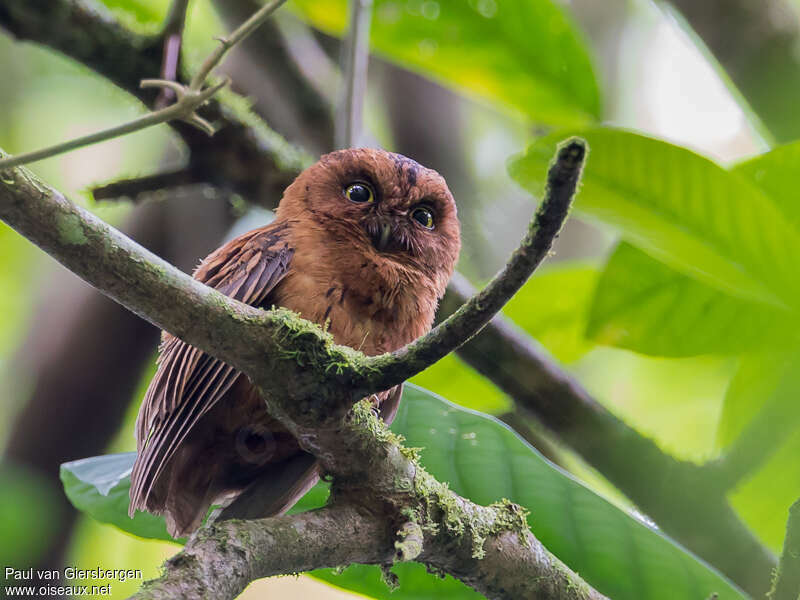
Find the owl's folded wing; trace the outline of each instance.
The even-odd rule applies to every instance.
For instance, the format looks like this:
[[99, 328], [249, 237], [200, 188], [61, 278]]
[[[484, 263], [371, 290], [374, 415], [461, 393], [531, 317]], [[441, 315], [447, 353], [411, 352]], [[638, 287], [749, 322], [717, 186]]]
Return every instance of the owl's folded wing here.
[[[131, 477], [131, 502], [129, 512], [132, 516], [137, 508], [144, 510], [153, 487], [166, 464], [197, 421], [213, 407], [233, 385], [240, 373], [235, 369], [174, 337], [165, 333], [160, 351], [157, 371], [145, 395], [137, 422], [136, 432], [138, 455]], [[274, 223], [232, 240], [205, 259], [193, 275], [196, 279], [239, 301], [256, 306], [269, 306], [269, 294], [287, 273], [293, 252], [286, 241], [286, 224]]]

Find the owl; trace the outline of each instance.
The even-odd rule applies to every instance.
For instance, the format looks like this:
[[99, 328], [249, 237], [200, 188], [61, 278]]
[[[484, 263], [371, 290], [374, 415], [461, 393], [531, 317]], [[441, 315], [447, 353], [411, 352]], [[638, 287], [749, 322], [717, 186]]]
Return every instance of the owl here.
[[[329, 153], [299, 175], [285, 191], [272, 223], [237, 237], [208, 256], [195, 271], [194, 278], [239, 301], [261, 308], [283, 306], [328, 329], [336, 342], [373, 356], [398, 349], [429, 331], [439, 299], [443, 294], [460, 251], [460, 231], [455, 202], [442, 176], [403, 156], [375, 149], [350, 149]], [[177, 538], [196, 530], [212, 505], [229, 505], [238, 518], [252, 518], [283, 514], [318, 480], [320, 473], [315, 457], [303, 451], [295, 438], [267, 413], [264, 402], [248, 378], [230, 366], [164, 332], [156, 372], [148, 388], [138, 416], [136, 432], [138, 454], [131, 476], [130, 515], [138, 509], [165, 515], [169, 533]], [[400, 386], [375, 395], [376, 408], [387, 423], [393, 420], [401, 395]]]

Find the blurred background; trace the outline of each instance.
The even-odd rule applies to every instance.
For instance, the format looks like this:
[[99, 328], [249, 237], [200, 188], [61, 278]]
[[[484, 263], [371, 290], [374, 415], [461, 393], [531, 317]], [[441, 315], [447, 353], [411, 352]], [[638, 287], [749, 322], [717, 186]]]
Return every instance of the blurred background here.
[[[141, 540], [77, 514], [64, 497], [58, 477], [59, 463], [96, 454], [134, 450], [133, 425], [144, 387], [153, 371], [157, 331], [88, 288], [7, 226], [0, 224], [0, 549], [0, 564], [142, 569], [145, 579], [157, 576], [163, 560], [178, 550], [173, 544]], [[600, 90], [602, 122], [656, 136], [690, 148], [724, 165], [761, 153], [776, 142], [794, 138], [791, 100], [781, 104], [774, 96], [791, 97], [800, 80], [787, 78], [797, 60], [798, 7], [791, 1], [687, 2], [657, 3], [641, 0], [566, 0], [559, 4], [588, 48]], [[734, 357], [714, 355], [662, 359], [600, 344], [585, 335], [588, 308], [604, 261], [618, 239], [614, 232], [577, 218], [570, 219], [552, 257], [531, 284], [525, 298], [508, 309], [604, 406], [675, 456], [700, 463], [719, 455], [716, 432], [727, 387], [737, 365]], [[459, 204], [465, 245], [458, 269], [478, 286], [496, 271], [519, 240], [536, 202], [507, 175], [505, 163], [543, 129], [471, 93], [462, 93], [375, 56], [370, 63], [364, 143], [402, 152], [444, 174]], [[201, 184], [134, 198], [94, 201], [90, 190], [107, 182], [181, 168], [186, 149], [165, 125], [30, 165], [44, 180], [186, 271], [233, 233], [257, 225], [266, 219], [263, 209], [252, 210], [234, 193]], [[0, 148], [9, 153], [31, 150], [131, 119], [143, 111], [141, 104], [100, 76], [50, 50], [0, 34]], [[333, 148], [330, 112], [324, 105], [299, 107], [286, 100], [285, 60], [297, 60], [315, 83], [320, 98], [337, 99], [338, 42], [297, 19], [302, 14], [324, 27], [313, 1], [294, 8], [291, 1], [269, 28], [278, 53], [255, 42], [234, 51], [222, 67], [273, 128], [313, 156]], [[455, 357], [449, 357], [414, 381], [460, 404], [501, 417], [513, 408], [507, 396]], [[731, 498], [742, 518], [772, 551], [780, 551], [787, 504], [799, 494], [795, 474], [756, 492], [745, 484]], [[214, 46], [213, 38], [242, 20], [256, 6], [249, 0], [191, 1], [186, 23], [184, 53], [187, 65], [196, 65]], [[301, 575], [254, 583], [242, 597], [342, 598], [355, 596]], [[106, 7], [136, 31], [153, 32], [169, 10], [167, 0], [105, 0]], [[628, 503], [605, 479], [552, 439], [534, 434], [544, 450], [599, 492], [624, 506]], [[409, 0], [396, 10], [438, 11], [438, 3]], [[136, 580], [115, 584], [113, 598], [125, 598], [140, 585]], [[470, 0], [480, 11], [495, 12], [502, 0]], [[771, 460], [788, 462], [794, 454], [788, 449]]]

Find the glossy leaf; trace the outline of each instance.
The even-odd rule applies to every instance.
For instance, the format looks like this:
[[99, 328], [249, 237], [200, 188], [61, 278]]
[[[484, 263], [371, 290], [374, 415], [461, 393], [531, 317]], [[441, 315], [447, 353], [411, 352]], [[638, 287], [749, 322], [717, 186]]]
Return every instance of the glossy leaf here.
[[[484, 99], [540, 122], [558, 125], [572, 125], [597, 120], [600, 115], [600, 100], [597, 82], [583, 37], [559, 3], [549, 0], [412, 0], [375, 0], [371, 37], [372, 49], [382, 56], [403, 66], [433, 77], [442, 83]], [[348, 11], [346, 0], [297, 0], [292, 3], [312, 25], [332, 35], [342, 35], [346, 28]]]
[[128, 532], [140, 537], [173, 541], [172, 537], [167, 533], [164, 518], [139, 511], [132, 520], [127, 514], [129, 503], [130, 476], [136, 453], [129, 452], [82, 459], [62, 464], [60, 470], [60, 477], [67, 496], [75, 508], [88, 514], [97, 521], [113, 524]]
[[789, 311], [737, 298], [678, 272], [624, 241], [613, 252], [599, 280], [590, 312], [587, 335], [599, 343], [624, 348], [648, 355], [677, 357], [704, 354], [735, 354], [765, 346], [786, 337], [791, 323], [796, 319]]
[[[782, 213], [766, 194], [741, 175], [727, 171], [708, 159], [681, 147], [626, 131], [603, 128], [594, 128], [577, 132], [589, 142], [590, 152], [575, 207], [592, 218], [615, 228], [630, 242], [671, 267], [738, 297], [773, 304], [800, 305], [800, 279], [796, 275], [795, 257], [800, 253], [800, 234], [783, 219]], [[530, 145], [526, 152], [510, 162], [511, 175], [529, 191], [541, 196], [547, 168], [557, 143], [567, 135], [563, 132], [541, 138]]]
[[[433, 475], [474, 501], [485, 505], [504, 497], [529, 508], [531, 529], [544, 545], [600, 591], [618, 600], [631, 599], [673, 600], [705, 598], [715, 591], [721, 600], [744, 597], [724, 578], [657, 531], [603, 499], [551, 463], [498, 420], [457, 406], [409, 383], [392, 430], [405, 435], [409, 446], [423, 447], [423, 462]], [[127, 503], [111, 493], [124, 490], [131, 463], [131, 455], [118, 455], [68, 463], [61, 468], [73, 476], [63, 478], [67, 492], [77, 507], [104, 521], [141, 535], [146, 530], [141, 524], [133, 528], [127, 516]], [[314, 574], [341, 587], [382, 598], [405, 600], [435, 597], [470, 597], [466, 587], [452, 579], [441, 581], [414, 565], [399, 565], [394, 568], [400, 579], [400, 589], [392, 593], [378, 580], [375, 568], [352, 567], [339, 576], [327, 571]], [[316, 488], [314, 501], [303, 500], [308, 509], [323, 501], [325, 493]], [[160, 528], [150, 526], [149, 530], [160, 537]]]

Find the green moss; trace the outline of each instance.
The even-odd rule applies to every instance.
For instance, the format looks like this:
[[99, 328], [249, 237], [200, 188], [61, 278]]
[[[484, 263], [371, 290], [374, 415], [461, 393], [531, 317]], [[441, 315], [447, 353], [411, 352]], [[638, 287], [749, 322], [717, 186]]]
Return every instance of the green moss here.
[[81, 220], [76, 214], [58, 214], [56, 223], [61, 243], [72, 245], [83, 245], [87, 243], [88, 239], [85, 234]]
[[391, 591], [395, 591], [399, 586], [399, 579], [397, 575], [390, 570], [390, 565], [381, 565], [381, 576], [382, 580], [387, 586]]

